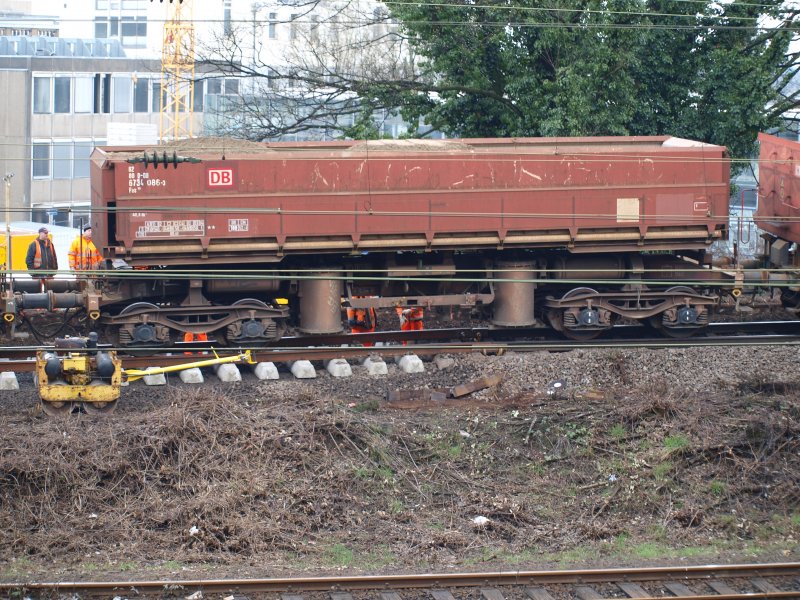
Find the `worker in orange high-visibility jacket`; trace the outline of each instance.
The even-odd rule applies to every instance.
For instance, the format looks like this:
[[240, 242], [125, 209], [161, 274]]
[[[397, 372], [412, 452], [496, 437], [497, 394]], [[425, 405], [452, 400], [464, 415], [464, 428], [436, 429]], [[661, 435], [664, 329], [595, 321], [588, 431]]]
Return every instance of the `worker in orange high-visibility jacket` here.
[[395, 307], [400, 321], [400, 327], [402, 331], [419, 331], [424, 329], [423, 325], [424, 309], [420, 307]]
[[[184, 335], [184, 342], [190, 343], [196, 341], [200, 341], [204, 342], [208, 341], [208, 335], [205, 333], [199, 333], [195, 334], [187, 331]], [[183, 355], [191, 355], [194, 353], [190, 351], [185, 351]], [[203, 352], [203, 354], [207, 354], [207, 352]]]
[[58, 262], [54, 246], [49, 236], [49, 230], [45, 227], [40, 227], [38, 231], [38, 237], [29, 245], [26, 257], [26, 265], [33, 278], [52, 278], [58, 269]]
[[70, 269], [74, 271], [89, 271], [98, 269], [102, 261], [102, 257], [92, 241], [92, 230], [91, 225], [86, 225], [83, 230], [82, 234], [77, 237], [72, 243], [68, 253]]
[[[351, 333], [371, 333], [375, 331], [376, 325], [376, 312], [374, 308], [347, 308], [346, 311], [348, 321], [348, 325], [351, 329]], [[370, 342], [364, 342], [363, 345], [368, 347], [374, 344]]]

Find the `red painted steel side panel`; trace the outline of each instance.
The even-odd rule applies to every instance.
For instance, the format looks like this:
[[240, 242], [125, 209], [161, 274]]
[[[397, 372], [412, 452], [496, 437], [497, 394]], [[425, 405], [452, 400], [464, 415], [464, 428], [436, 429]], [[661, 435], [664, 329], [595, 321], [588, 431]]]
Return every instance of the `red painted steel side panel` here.
[[364, 151], [354, 141], [313, 144], [268, 144], [264, 151], [250, 154], [228, 153], [227, 159], [191, 152], [204, 162], [165, 169], [126, 164], [125, 159], [144, 149], [98, 149], [93, 156], [93, 210], [102, 215], [110, 202], [118, 209], [112, 242], [98, 236], [100, 243], [129, 251], [140, 244], [176, 239], [199, 244], [204, 248], [233, 241], [314, 241], [336, 239], [351, 241], [402, 236], [428, 242], [438, 237], [486, 234], [503, 239], [509, 232], [545, 234], [568, 231], [573, 237], [584, 231], [605, 230], [612, 240], [616, 232], [638, 232], [643, 236], [652, 228], [704, 227], [710, 233], [727, 227], [729, 164], [723, 147], [665, 138], [582, 138], [443, 141], [438, 152], [414, 150]]
[[800, 243], [800, 143], [761, 133], [758, 138], [760, 142], [758, 204], [754, 219], [760, 228], [788, 241]]

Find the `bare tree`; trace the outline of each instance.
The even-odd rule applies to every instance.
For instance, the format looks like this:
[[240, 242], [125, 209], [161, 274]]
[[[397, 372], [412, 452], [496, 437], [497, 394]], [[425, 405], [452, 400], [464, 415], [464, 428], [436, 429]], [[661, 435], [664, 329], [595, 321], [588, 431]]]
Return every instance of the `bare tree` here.
[[[389, 115], [396, 108], [384, 91], [403, 82], [423, 82], [412, 51], [384, 6], [371, 0], [353, 0], [335, 4], [327, 0], [292, 4], [290, 18], [264, 20], [254, 11], [252, 24], [241, 23], [224, 33], [220, 31], [209, 40], [198, 45], [197, 60], [205, 69], [243, 80], [238, 94], [222, 97], [216, 106], [207, 107], [206, 112], [212, 114], [210, 133], [260, 141], [299, 134], [312, 138], [345, 135], [366, 115], [371, 119], [373, 113], [380, 110]], [[262, 4], [263, 13], [277, 15], [283, 6]]]

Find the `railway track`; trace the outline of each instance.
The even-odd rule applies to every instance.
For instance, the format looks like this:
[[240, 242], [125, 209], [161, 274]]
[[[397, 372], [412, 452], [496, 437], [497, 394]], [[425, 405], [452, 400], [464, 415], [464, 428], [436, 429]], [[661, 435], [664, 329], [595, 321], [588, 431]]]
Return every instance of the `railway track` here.
[[[482, 352], [489, 353], [540, 351], [563, 351], [579, 348], [661, 348], [694, 346], [795, 345], [800, 343], [800, 321], [760, 321], [762, 322], [717, 323], [710, 324], [705, 335], [683, 339], [653, 337], [651, 330], [637, 325], [617, 326], [607, 337], [581, 342], [556, 338], [554, 332], [546, 328], [525, 328], [505, 329], [475, 328], [437, 329], [407, 332], [393, 331], [365, 334], [349, 334], [295, 337], [285, 337], [269, 348], [253, 348], [253, 357], [256, 362], [290, 362], [300, 360], [322, 361], [340, 358], [358, 359], [377, 354], [387, 357], [401, 356], [410, 352], [421, 354]], [[173, 348], [138, 348], [136, 356], [123, 356], [123, 365], [127, 368], [142, 368], [155, 364], [170, 366], [198, 360], [196, 356], [185, 356], [186, 351], [203, 351], [214, 345], [214, 341], [206, 343], [181, 344]], [[20, 372], [29, 372], [35, 369], [34, 355], [41, 346], [0, 347], [0, 370]], [[222, 347], [217, 350], [222, 354], [240, 350]], [[402, 342], [413, 343], [413, 346], [402, 346]], [[365, 348], [364, 343], [377, 344]]]
[[526, 571], [375, 576], [318, 577], [254, 579], [89, 581], [13, 582], [0, 583], [0, 597], [49, 597], [54, 594], [70, 594], [72, 598], [95, 597], [100, 596], [126, 598], [146, 596], [165, 597], [222, 597], [246, 600], [264, 597], [283, 600], [353, 600], [354, 595], [385, 600], [460, 600], [468, 598], [486, 600], [557, 600], [563, 598], [594, 600], [609, 598], [665, 598], [689, 600], [730, 600], [742, 598], [800, 598], [800, 563], [755, 564], [546, 571]]

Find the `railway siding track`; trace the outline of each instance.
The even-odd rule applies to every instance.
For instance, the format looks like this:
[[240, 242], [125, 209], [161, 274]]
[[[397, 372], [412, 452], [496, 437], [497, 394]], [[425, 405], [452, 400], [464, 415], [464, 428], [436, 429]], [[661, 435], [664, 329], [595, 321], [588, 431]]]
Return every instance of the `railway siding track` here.
[[354, 592], [359, 599], [367, 597], [383, 600], [409, 600], [421, 598], [432, 600], [449, 600], [474, 599], [478, 589], [481, 600], [558, 600], [562, 598], [597, 600], [608, 598], [667, 598], [689, 600], [717, 600], [747, 598], [800, 598], [800, 563], [756, 564], [550, 571], [530, 571], [369, 576], [251, 579], [52, 582], [0, 582], [0, 595], [7, 597], [22, 595], [37, 597], [69, 593], [74, 598], [105, 596], [128, 598], [139, 596], [184, 597], [210, 595], [242, 600], [259, 597], [279, 598], [283, 600], [354, 600]]
[[[385, 332], [370, 334], [346, 334], [282, 339], [277, 346], [264, 349], [254, 349], [253, 357], [256, 362], [289, 362], [301, 360], [322, 361], [337, 359], [359, 359], [374, 355], [392, 358], [415, 352], [421, 354], [483, 352], [493, 353], [535, 351], [562, 351], [580, 348], [602, 348], [625, 347], [655, 348], [699, 346], [800, 344], [800, 321], [770, 321], [762, 322], [710, 324], [708, 336], [684, 339], [641, 337], [644, 328], [637, 326], [623, 326], [616, 328], [614, 337], [580, 342], [549, 339], [531, 339], [542, 333], [540, 328], [500, 329], [443, 329], [406, 332]], [[196, 344], [183, 345], [178, 349], [139, 349], [140, 356], [123, 356], [123, 367], [128, 368], [142, 368], [153, 365], [170, 366], [196, 361], [199, 357], [185, 355], [183, 350], [208, 351], [208, 345]], [[34, 356], [39, 346], [0, 347], [0, 366], [2, 371], [31, 372], [35, 370]], [[234, 348], [217, 348], [222, 355], [238, 351]], [[361, 346], [362, 342], [379, 343], [385, 345], [367, 347]], [[415, 342], [413, 346], [396, 345], [403, 342]], [[464, 340], [457, 342], [448, 341], [454, 339]]]

